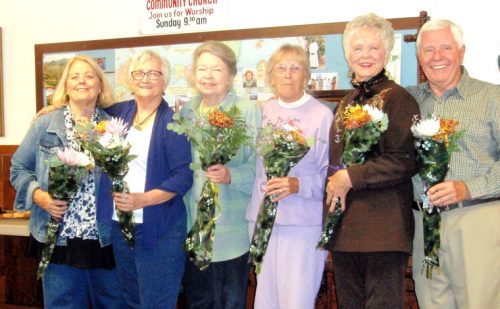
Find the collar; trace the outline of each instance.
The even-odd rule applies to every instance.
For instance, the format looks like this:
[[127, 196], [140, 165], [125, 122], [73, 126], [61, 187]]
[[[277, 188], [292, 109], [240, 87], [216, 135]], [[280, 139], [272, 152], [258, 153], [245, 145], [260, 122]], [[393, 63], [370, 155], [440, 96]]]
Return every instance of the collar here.
[[277, 102], [280, 107], [288, 109], [295, 108], [303, 105], [309, 100], [311, 96], [309, 94], [305, 93], [304, 93], [302, 97], [296, 101], [288, 103], [283, 101], [279, 98], [278, 98]]
[[[461, 77], [457, 85], [453, 88], [446, 91], [445, 92], [442, 97], [445, 98], [449, 97], [456, 94], [463, 98], [471, 79], [468, 73], [468, 72], [462, 64], [461, 69]], [[432, 92], [432, 91], [429, 85], [429, 81], [427, 81], [421, 85], [421, 88], [425, 91], [430, 95], [435, 96]]]

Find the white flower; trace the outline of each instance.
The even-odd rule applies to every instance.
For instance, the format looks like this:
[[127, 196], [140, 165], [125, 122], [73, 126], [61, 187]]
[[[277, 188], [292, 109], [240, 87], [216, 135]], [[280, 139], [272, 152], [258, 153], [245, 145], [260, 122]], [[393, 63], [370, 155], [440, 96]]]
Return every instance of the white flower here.
[[66, 148], [63, 150], [58, 150], [57, 155], [60, 160], [65, 164], [71, 166], [87, 166], [91, 163], [89, 158], [82, 152], [79, 152], [71, 148]]
[[371, 117], [371, 121], [375, 122], [381, 122], [384, 117], [385, 113], [379, 109], [373, 106], [368, 105], [364, 105], [363, 108]]
[[420, 121], [416, 122], [412, 125], [411, 130], [416, 137], [427, 138], [433, 137], [435, 135], [439, 132], [440, 126], [440, 119], [433, 116], [426, 119], [418, 120]]

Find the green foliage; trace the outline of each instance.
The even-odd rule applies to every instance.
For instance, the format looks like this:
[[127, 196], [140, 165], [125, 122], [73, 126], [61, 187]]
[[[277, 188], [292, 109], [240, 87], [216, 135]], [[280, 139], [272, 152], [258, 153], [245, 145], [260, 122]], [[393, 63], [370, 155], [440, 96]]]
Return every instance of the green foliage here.
[[[280, 127], [280, 123], [276, 124], [269, 124], [262, 129], [259, 136], [259, 146], [258, 150], [263, 159], [264, 166], [267, 179], [279, 177], [285, 177], [289, 172], [306, 154], [310, 149], [302, 135], [295, 131], [287, 130]], [[261, 267], [267, 248], [274, 224], [277, 210], [278, 202], [273, 202], [274, 196], [265, 196], [260, 206], [249, 252], [250, 254], [250, 261], [256, 266], [256, 273], [260, 272]]]
[[[174, 114], [172, 123], [168, 124], [167, 128], [179, 134], [185, 135], [200, 155], [200, 163], [191, 163], [190, 168], [194, 170], [201, 169], [206, 170], [209, 166], [228, 163], [243, 145], [251, 146], [251, 132], [241, 115], [240, 109], [234, 104], [228, 110], [219, 109], [226, 117], [232, 121], [232, 125], [225, 127], [211, 125], [207, 115], [203, 115], [197, 118], [182, 117], [180, 113]], [[219, 209], [219, 216], [222, 214], [218, 194], [219, 190], [216, 184], [208, 180], [204, 184], [197, 205], [197, 218], [184, 243], [184, 247], [190, 260], [203, 271], [211, 262], [216, 223], [215, 211]]]

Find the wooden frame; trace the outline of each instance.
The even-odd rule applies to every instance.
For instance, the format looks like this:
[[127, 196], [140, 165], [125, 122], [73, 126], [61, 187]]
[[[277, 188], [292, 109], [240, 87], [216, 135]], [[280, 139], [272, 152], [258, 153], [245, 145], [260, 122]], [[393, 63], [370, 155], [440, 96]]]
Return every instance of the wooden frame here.
[[[346, 22], [303, 25], [248, 29], [182, 34], [135, 37], [114, 39], [68, 42], [61, 43], [39, 44], [35, 45], [36, 100], [37, 110], [43, 108], [43, 55], [47, 53], [72, 52], [88, 50], [111, 49], [118, 48], [169, 45], [202, 42], [208, 40], [218, 40], [222, 41], [265, 38], [277, 38], [295, 36], [341, 34], [344, 30]], [[395, 30], [412, 29], [418, 30], [423, 23], [427, 20], [427, 14], [424, 10], [419, 17], [413, 17], [389, 19]], [[320, 98], [336, 101], [344, 95], [346, 91], [323, 91], [313, 93]], [[411, 36], [408, 40], [405, 35], [405, 41], [415, 41]]]
[[3, 42], [2, 35], [2, 30], [0, 27], [0, 136], [4, 136], [4, 101], [3, 96], [4, 98], [3, 85], [3, 65], [2, 44], [2, 40]]

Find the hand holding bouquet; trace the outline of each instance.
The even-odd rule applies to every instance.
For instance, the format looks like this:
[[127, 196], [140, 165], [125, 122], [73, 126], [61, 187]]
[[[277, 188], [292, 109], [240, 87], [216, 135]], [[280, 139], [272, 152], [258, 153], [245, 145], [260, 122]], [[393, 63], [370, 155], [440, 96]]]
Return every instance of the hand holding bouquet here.
[[[87, 174], [93, 167], [88, 157], [82, 152], [76, 151], [70, 148], [62, 150], [58, 150], [57, 155], [53, 156], [49, 161], [49, 171], [48, 192], [53, 199], [62, 200], [66, 201], [70, 203], [79, 190], [82, 181]], [[51, 216], [46, 226], [46, 242], [43, 248], [41, 261], [38, 266], [37, 275], [38, 279], [42, 278], [45, 270], [49, 263], [57, 240], [60, 221]]]
[[[113, 192], [129, 193], [128, 187], [124, 179], [128, 172], [128, 163], [137, 157], [129, 154], [131, 145], [125, 139], [127, 131], [127, 126], [122, 119], [113, 117], [108, 121], [100, 121], [95, 127], [90, 124], [82, 125], [79, 129], [80, 136], [82, 140], [82, 146], [91, 153], [96, 163], [108, 176], [112, 182], [112, 188]], [[123, 212], [116, 209], [117, 217], [118, 215], [120, 230], [131, 248], [134, 244], [134, 237], [135, 229], [133, 221], [133, 212]]]
[[[302, 133], [293, 120], [286, 122], [282, 120], [277, 123], [268, 123], [262, 130], [258, 139], [258, 154], [262, 156], [266, 175], [268, 179], [287, 176], [291, 168], [294, 166], [303, 158], [310, 148], [302, 135]], [[255, 266], [256, 273], [259, 273], [267, 248], [273, 227], [276, 215], [278, 202], [273, 202], [274, 196], [268, 196], [266, 195], [261, 203], [250, 248], [250, 260]]]
[[[366, 155], [379, 140], [383, 132], [387, 131], [388, 123], [388, 119], [387, 115], [377, 108], [369, 105], [365, 105], [361, 106], [357, 104], [348, 108], [345, 112], [344, 117], [345, 130], [344, 131], [344, 147], [342, 159], [342, 166], [333, 167], [335, 171], [357, 164], [363, 164], [366, 160]], [[317, 247], [325, 249], [333, 234], [335, 228], [340, 221], [342, 214], [341, 204], [339, 198], [335, 202], [334, 212], [327, 212], [325, 224]]]
[[[201, 164], [191, 164], [191, 169], [195, 170], [200, 168], [205, 170], [210, 166], [217, 164], [224, 164], [230, 161], [236, 154], [242, 145], [249, 144], [250, 138], [247, 126], [242, 117], [238, 107], [234, 105], [227, 110], [215, 109], [208, 113], [208, 117], [201, 116], [197, 119], [182, 118], [179, 113], [174, 114], [174, 122], [168, 125], [169, 129], [178, 133], [186, 135], [193, 146], [199, 154]], [[218, 196], [219, 189], [215, 183], [207, 179], [204, 184], [197, 205], [197, 218], [185, 241], [184, 247], [190, 260], [202, 270], [209, 266], [212, 258], [212, 251], [215, 229], [215, 222], [222, 213]], [[217, 209], [219, 213], [216, 218], [215, 214]]]
[[[455, 120], [438, 118], [434, 116], [429, 116], [425, 119], [415, 119], [414, 123], [411, 128], [415, 138], [415, 147], [417, 154], [419, 173], [422, 180], [425, 192], [434, 185], [443, 181], [447, 173], [451, 153], [457, 149], [457, 139], [462, 135], [457, 132], [458, 122]], [[428, 199], [427, 194], [422, 196], [423, 204], [424, 251], [425, 255], [423, 266], [427, 278], [432, 279], [432, 272], [434, 268], [439, 268], [440, 264], [438, 254], [440, 243], [440, 224], [441, 220], [439, 208], [431, 204]]]

